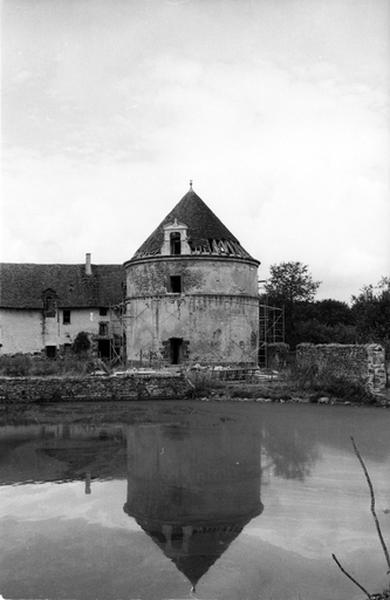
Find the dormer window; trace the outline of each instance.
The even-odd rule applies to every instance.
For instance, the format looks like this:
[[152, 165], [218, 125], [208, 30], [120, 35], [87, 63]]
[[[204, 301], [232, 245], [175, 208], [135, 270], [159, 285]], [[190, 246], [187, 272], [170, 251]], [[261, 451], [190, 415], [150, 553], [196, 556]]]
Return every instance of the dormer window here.
[[54, 291], [48, 289], [43, 295], [43, 310], [45, 318], [51, 318], [56, 317], [57, 305], [57, 299]]
[[188, 255], [192, 253], [187, 235], [187, 225], [174, 219], [174, 222], [163, 226], [164, 234], [164, 239], [161, 248], [161, 254], [167, 256], [173, 256]]
[[180, 255], [181, 253], [181, 236], [179, 232], [174, 232], [170, 233], [170, 254], [173, 255]]

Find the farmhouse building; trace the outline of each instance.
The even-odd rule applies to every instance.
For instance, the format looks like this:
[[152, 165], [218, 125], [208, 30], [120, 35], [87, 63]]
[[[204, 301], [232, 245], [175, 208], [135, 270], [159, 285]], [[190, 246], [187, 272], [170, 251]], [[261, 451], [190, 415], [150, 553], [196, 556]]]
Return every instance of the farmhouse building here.
[[2, 354], [25, 353], [38, 353], [45, 351], [48, 356], [53, 357], [60, 351], [67, 351], [80, 331], [89, 333], [99, 354], [108, 357], [113, 343], [120, 335], [120, 324], [113, 307], [122, 301], [123, 295], [124, 272], [122, 265], [92, 265], [90, 254], [87, 254], [85, 264], [26, 264], [4, 263], [0, 265], [1, 273], [0, 304], [0, 350]]
[[126, 273], [126, 322], [127, 360], [133, 364], [173, 364], [177, 363], [219, 365], [256, 365], [258, 352], [259, 309], [257, 270], [260, 263], [250, 256], [237, 239], [223, 224], [191, 188], [125, 265]]

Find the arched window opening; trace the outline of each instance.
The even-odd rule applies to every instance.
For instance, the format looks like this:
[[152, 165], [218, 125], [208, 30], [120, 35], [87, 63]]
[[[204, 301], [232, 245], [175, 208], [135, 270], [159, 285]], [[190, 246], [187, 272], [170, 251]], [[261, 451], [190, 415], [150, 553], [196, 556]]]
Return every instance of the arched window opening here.
[[181, 237], [179, 232], [174, 232], [170, 234], [170, 253], [173, 255], [180, 255], [181, 253]]

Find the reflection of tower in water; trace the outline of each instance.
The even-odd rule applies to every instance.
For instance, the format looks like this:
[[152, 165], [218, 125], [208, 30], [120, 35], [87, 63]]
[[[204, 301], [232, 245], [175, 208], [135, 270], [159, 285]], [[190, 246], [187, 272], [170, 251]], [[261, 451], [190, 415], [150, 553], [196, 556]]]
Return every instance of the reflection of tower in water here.
[[261, 443], [260, 432], [255, 430], [255, 426], [234, 418], [208, 414], [196, 415], [169, 424], [155, 423], [130, 426], [127, 434], [128, 490], [125, 512], [135, 518], [137, 522], [188, 579], [193, 587], [223, 553], [251, 519], [261, 513], [263, 509], [260, 497], [261, 465], [260, 461]]

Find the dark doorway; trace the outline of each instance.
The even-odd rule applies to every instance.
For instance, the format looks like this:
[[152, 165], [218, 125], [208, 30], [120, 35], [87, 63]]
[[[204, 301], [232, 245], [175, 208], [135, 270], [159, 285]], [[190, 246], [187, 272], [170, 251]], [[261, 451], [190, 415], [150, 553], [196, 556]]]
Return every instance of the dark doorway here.
[[183, 355], [183, 339], [181, 338], [171, 338], [169, 339], [170, 347], [170, 358], [171, 364], [178, 364], [182, 361]]
[[171, 255], [180, 255], [181, 253], [181, 240], [180, 233], [176, 232], [170, 234], [170, 245]]
[[110, 358], [110, 340], [106, 339], [100, 339], [102, 340], [98, 340], [98, 351], [99, 357], [103, 359], [107, 359]]

